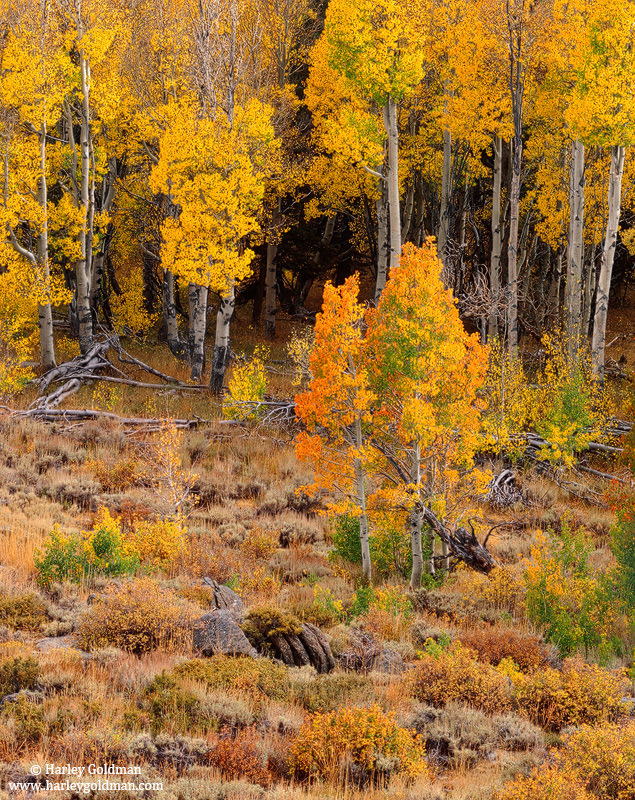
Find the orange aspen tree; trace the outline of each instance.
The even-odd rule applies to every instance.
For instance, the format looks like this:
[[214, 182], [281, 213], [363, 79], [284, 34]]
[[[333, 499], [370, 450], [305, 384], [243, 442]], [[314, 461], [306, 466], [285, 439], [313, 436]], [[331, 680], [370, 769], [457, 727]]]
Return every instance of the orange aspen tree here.
[[364, 307], [358, 302], [359, 280], [357, 275], [350, 277], [340, 288], [326, 283], [322, 311], [316, 318], [315, 341], [310, 358], [311, 383], [308, 390], [296, 397], [296, 415], [307, 428], [296, 439], [296, 452], [299, 458], [311, 463], [315, 471], [315, 481], [305, 491], [314, 492], [320, 489], [335, 493], [336, 499], [329, 506], [335, 513], [352, 513], [359, 519], [363, 575], [368, 582], [372, 579], [367, 508], [367, 467], [370, 455], [368, 437], [372, 419], [371, 411], [374, 398], [368, 386], [368, 370], [364, 360]]
[[[392, 271], [377, 308], [369, 311], [366, 350], [370, 387], [376, 397], [371, 443], [383, 462], [380, 472], [388, 481], [370, 500], [374, 503], [403, 508], [408, 511], [413, 564], [410, 586], [414, 590], [420, 588], [424, 569], [434, 574], [434, 532], [452, 520], [462, 485], [468, 476], [479, 478], [473, 466], [473, 456], [478, 443], [479, 415], [477, 393], [485, 378], [488, 350], [480, 342], [477, 334], [468, 335], [461, 321], [451, 290], [444, 288], [440, 275], [441, 267], [433, 241], [429, 239], [422, 249], [406, 244], [399, 266]], [[425, 565], [422, 526], [428, 529], [428, 559]], [[442, 556], [446, 567], [449, 553], [446, 541], [442, 541]]]

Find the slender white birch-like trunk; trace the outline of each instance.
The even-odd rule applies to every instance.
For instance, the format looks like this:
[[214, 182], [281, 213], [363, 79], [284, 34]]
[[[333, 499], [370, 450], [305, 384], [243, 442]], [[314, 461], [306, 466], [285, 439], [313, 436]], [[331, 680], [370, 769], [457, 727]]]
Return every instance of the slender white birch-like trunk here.
[[583, 226], [584, 222], [585, 188], [584, 145], [577, 139], [572, 145], [570, 172], [570, 209], [569, 238], [567, 256], [567, 274], [565, 292], [565, 330], [569, 356], [572, 360], [577, 352], [582, 331], [582, 285], [584, 254]]
[[494, 160], [493, 173], [492, 206], [491, 233], [492, 239], [492, 246], [490, 262], [490, 294], [488, 324], [488, 341], [493, 341], [498, 332], [501, 276], [500, 272], [502, 247], [501, 212], [502, 177], [502, 154], [503, 144], [501, 136], [495, 136], [493, 143]]
[[621, 190], [625, 156], [625, 148], [620, 145], [614, 145], [611, 149], [611, 158], [608, 193], [608, 216], [599, 277], [597, 289], [592, 341], [592, 365], [593, 373], [599, 380], [603, 380], [604, 372], [606, 325], [607, 321], [611, 280], [616, 247], [621, 209]]
[[386, 177], [388, 196], [388, 203], [390, 234], [390, 270], [398, 265], [401, 254], [401, 230], [399, 184], [399, 143], [397, 117], [397, 105], [394, 99], [389, 96], [386, 104], [383, 109], [383, 121], [388, 140], [388, 153]]
[[220, 395], [222, 391], [226, 367], [230, 356], [230, 324], [235, 306], [235, 286], [233, 281], [229, 281], [226, 292], [222, 297], [217, 314], [215, 338], [210, 379], [210, 389], [213, 394]]
[[189, 354], [191, 365], [191, 380], [199, 383], [205, 366], [205, 343], [207, 316], [207, 309], [208, 287], [190, 283], [189, 288], [189, 321], [188, 342]]

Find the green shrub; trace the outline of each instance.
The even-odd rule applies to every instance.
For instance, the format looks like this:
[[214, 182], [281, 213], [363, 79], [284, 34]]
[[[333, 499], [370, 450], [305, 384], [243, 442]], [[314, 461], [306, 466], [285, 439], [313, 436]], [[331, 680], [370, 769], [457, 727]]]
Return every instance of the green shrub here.
[[311, 680], [303, 682], [298, 681], [293, 684], [294, 695], [298, 702], [311, 713], [318, 712], [329, 712], [346, 705], [370, 705], [376, 698], [373, 684], [371, 678], [365, 675], [332, 673], [324, 675], [319, 675]]
[[0, 664], [0, 694], [5, 695], [17, 692], [23, 689], [32, 689], [36, 686], [40, 673], [40, 669], [38, 661], [30, 657], [14, 657], [3, 660]]
[[200, 719], [200, 703], [198, 698], [191, 692], [179, 687], [175, 678], [164, 671], [157, 675], [144, 691], [143, 700], [143, 709], [149, 714], [152, 732], [156, 734], [167, 726], [186, 732], [195, 727]]
[[617, 513], [617, 520], [611, 529], [611, 549], [616, 560], [617, 564], [614, 575], [617, 592], [615, 593], [622, 599], [630, 614], [635, 614], [635, 496], [630, 493], [619, 496], [615, 505]]
[[274, 606], [266, 605], [251, 610], [247, 615], [241, 627], [253, 646], [259, 650], [266, 649], [274, 643], [275, 638], [281, 635], [296, 635], [302, 632], [302, 623], [293, 615], [283, 611]]
[[334, 547], [333, 554], [338, 557], [350, 563], [359, 564], [362, 560], [362, 555], [360, 537], [360, 529], [359, 518], [349, 514], [345, 514], [335, 518], [332, 530], [332, 539]]
[[205, 659], [194, 659], [177, 665], [173, 672], [175, 677], [199, 681], [212, 689], [224, 689], [247, 694], [256, 698], [266, 697], [277, 700], [283, 700], [289, 696], [291, 685], [287, 668], [266, 659], [231, 657], [218, 655]]
[[46, 606], [38, 596], [33, 593], [29, 593], [15, 596], [0, 595], [0, 623], [19, 630], [38, 631], [45, 622], [49, 619]]
[[372, 586], [366, 584], [362, 584], [357, 589], [353, 597], [353, 600], [348, 610], [348, 618], [353, 619], [367, 614], [372, 604], [375, 600], [375, 592]]
[[64, 534], [56, 524], [44, 543], [42, 550], [37, 551], [34, 557], [34, 561], [38, 574], [38, 582], [46, 588], [54, 582], [69, 581], [79, 583], [96, 575], [115, 577], [132, 574], [139, 566], [138, 556], [130, 550], [123, 536], [120, 520], [111, 516], [107, 509], [102, 509], [97, 518], [91, 531]]
[[601, 657], [608, 658], [612, 653], [621, 649], [619, 613], [604, 576], [592, 573], [589, 563], [591, 547], [581, 530], [572, 530], [565, 518], [560, 538], [550, 534], [538, 534], [525, 570], [527, 612], [532, 621], [543, 628], [547, 639], [557, 645], [562, 655], [569, 655], [581, 648], [598, 650]]

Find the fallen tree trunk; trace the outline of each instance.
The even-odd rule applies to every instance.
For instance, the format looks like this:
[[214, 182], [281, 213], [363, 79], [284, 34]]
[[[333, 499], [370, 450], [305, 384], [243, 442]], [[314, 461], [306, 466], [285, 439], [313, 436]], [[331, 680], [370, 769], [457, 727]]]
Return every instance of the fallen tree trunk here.
[[[126, 426], [158, 426], [163, 427], [169, 425], [183, 429], [193, 429], [205, 421], [199, 418], [187, 419], [153, 418], [129, 418], [120, 416], [111, 412], [102, 411], [91, 409], [62, 409], [43, 407], [35, 407], [25, 410], [12, 410], [11, 415], [15, 418], [30, 418], [45, 422], [55, 422], [62, 421], [77, 422], [90, 421], [99, 419], [110, 420]], [[235, 424], [234, 421], [216, 420], [214, 424]]]
[[486, 540], [482, 545], [478, 540], [474, 532], [461, 527], [451, 530], [442, 523], [431, 510], [422, 504], [418, 507], [424, 520], [440, 539], [447, 545], [450, 555], [457, 559], [476, 571], [487, 575], [498, 564], [486, 547]]

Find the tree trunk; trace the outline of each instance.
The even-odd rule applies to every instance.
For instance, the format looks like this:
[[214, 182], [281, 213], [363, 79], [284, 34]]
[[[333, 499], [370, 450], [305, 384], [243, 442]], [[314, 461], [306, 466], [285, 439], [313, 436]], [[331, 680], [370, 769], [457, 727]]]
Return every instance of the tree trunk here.
[[592, 342], [592, 366], [594, 375], [601, 381], [604, 376], [605, 341], [611, 279], [618, 234], [618, 230], [621, 208], [621, 188], [625, 157], [625, 148], [619, 144], [611, 147], [611, 159], [608, 194], [608, 216], [597, 290]]
[[226, 367], [230, 356], [230, 324], [235, 306], [235, 287], [232, 281], [228, 286], [226, 295], [222, 296], [217, 316], [214, 348], [210, 381], [210, 389], [213, 394], [220, 395], [222, 391]]
[[[90, 286], [92, 246], [92, 232], [91, 227], [93, 215], [90, 205], [91, 194], [90, 97], [90, 67], [83, 50], [80, 50], [79, 59], [81, 86], [81, 117], [80, 140], [81, 174], [79, 193], [75, 198], [76, 206], [82, 210], [82, 227], [78, 237], [81, 254], [80, 259], [75, 263], [76, 283], [76, 293], [79, 341], [81, 353], [86, 354], [93, 346], [93, 322], [90, 301]], [[73, 153], [75, 146], [73, 132], [72, 113], [68, 105], [68, 114], [69, 142]], [[81, 24], [78, 19], [78, 29], [81, 43]]]
[[494, 159], [492, 201], [492, 217], [491, 224], [492, 246], [490, 262], [490, 293], [488, 327], [488, 340], [492, 342], [498, 333], [498, 320], [500, 296], [502, 236], [501, 227], [502, 162], [503, 143], [501, 136], [496, 136], [493, 143]]
[[381, 193], [376, 202], [377, 224], [377, 268], [375, 294], [374, 300], [377, 304], [385, 286], [388, 274], [388, 265], [390, 246], [388, 235], [388, 196], [386, 182], [382, 181]]
[[207, 309], [208, 287], [191, 283], [188, 290], [189, 304], [189, 314], [188, 347], [191, 366], [191, 380], [199, 384], [205, 365], [205, 342], [207, 315]]
[[179, 333], [177, 314], [174, 296], [174, 278], [173, 273], [169, 270], [164, 270], [163, 275], [162, 296], [163, 324], [169, 349], [178, 358], [184, 358], [185, 354], [185, 349]]
[[[98, 250], [91, 261], [90, 288], [90, 303], [95, 319], [97, 310], [99, 295], [101, 290], [105, 263], [112, 236], [112, 224], [109, 224], [107, 233], [103, 236]], [[108, 164], [108, 171], [103, 179], [101, 192], [100, 213], [109, 214], [115, 195], [117, 171], [117, 162], [116, 157], [110, 157]]]
[[[412, 569], [410, 583], [411, 590], [416, 591], [421, 588], [424, 566], [422, 540], [422, 516], [417, 504], [409, 513], [412, 562]], [[413, 485], [418, 486], [421, 480], [421, 462], [420, 447], [418, 443], [413, 446], [411, 469], [411, 481]], [[432, 560], [433, 552], [431, 552], [431, 557], [426, 566], [426, 571], [434, 575], [434, 561]]]
[[[372, 565], [370, 553], [368, 519], [366, 505], [366, 497], [365, 493], [363, 464], [360, 458], [356, 458], [354, 463], [357, 491], [357, 501], [360, 512], [359, 522], [360, 524], [360, 539], [362, 558], [362, 568], [365, 581], [370, 584], [372, 577]], [[362, 451], [363, 443], [361, 419], [358, 415], [355, 421], [355, 431], [356, 447], [358, 451]]]
[[512, 141], [513, 154], [511, 191], [510, 196], [510, 222], [508, 252], [508, 290], [507, 319], [508, 345], [510, 353], [515, 354], [517, 350], [518, 340], [518, 250], [519, 228], [520, 196], [522, 153], [522, 131], [518, 129]]
[[[276, 319], [277, 291], [277, 271], [276, 258], [278, 249], [278, 245], [268, 241], [266, 252], [265, 303], [264, 322], [265, 320], [265, 333], [268, 338], [275, 339]], [[273, 215], [272, 226], [275, 230], [279, 226], [281, 215], [281, 200], [279, 197], [276, 210]]]
[[[50, 275], [48, 253], [48, 219], [47, 214], [48, 192], [46, 176], [46, 121], [43, 120], [39, 134], [40, 169], [39, 188], [39, 202], [43, 214], [42, 225], [37, 244], [37, 258], [42, 275], [42, 279], [49, 292]], [[56, 366], [54, 346], [52, 311], [50, 303], [38, 304], [38, 317], [41, 364], [48, 369]]]
[[565, 291], [565, 331], [567, 347], [571, 364], [577, 353], [581, 336], [582, 283], [584, 252], [583, 227], [584, 221], [585, 187], [584, 145], [577, 139], [572, 146], [570, 173], [570, 208], [569, 239], [567, 255], [567, 277]]
[[444, 266], [447, 266], [447, 246], [449, 235], [449, 227], [450, 223], [449, 210], [450, 188], [451, 174], [452, 142], [451, 131], [445, 126], [443, 133], [443, 156], [442, 179], [440, 207], [439, 222], [439, 232], [437, 246], [438, 256]]
[[388, 155], [386, 180], [387, 184], [390, 233], [390, 269], [398, 266], [401, 254], [401, 230], [399, 184], [399, 163], [397, 111], [397, 105], [393, 98], [389, 96], [387, 103], [383, 109], [383, 121], [388, 140]]

